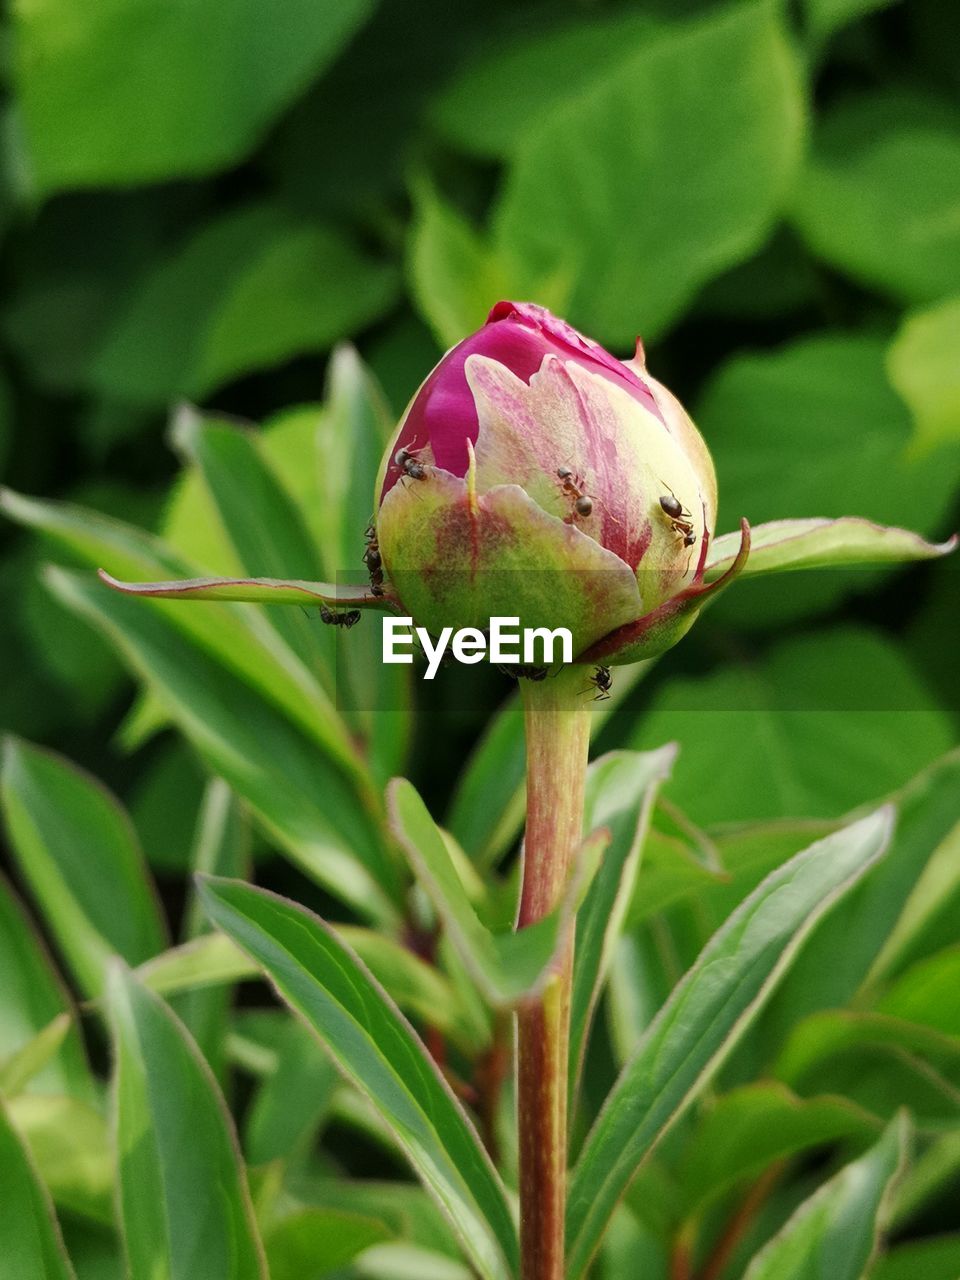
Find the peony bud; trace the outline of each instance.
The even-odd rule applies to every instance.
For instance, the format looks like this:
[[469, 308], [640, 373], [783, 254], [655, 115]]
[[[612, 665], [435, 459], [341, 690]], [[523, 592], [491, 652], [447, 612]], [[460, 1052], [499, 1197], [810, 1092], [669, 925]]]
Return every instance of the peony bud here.
[[[484, 327], [448, 352], [423, 383], [406, 410], [381, 465], [376, 487], [377, 531], [381, 560], [404, 611], [435, 635], [445, 627], [486, 627], [491, 616], [519, 616], [521, 627], [567, 627], [573, 634], [575, 653], [585, 661], [624, 662], [655, 655], [674, 643], [691, 625], [707, 590], [702, 580], [716, 513], [716, 479], [708, 448], [679, 402], [646, 371], [640, 345], [635, 360], [622, 362], [538, 305], [502, 302], [493, 308]], [[734, 571], [742, 565], [748, 546], [747, 534]]]

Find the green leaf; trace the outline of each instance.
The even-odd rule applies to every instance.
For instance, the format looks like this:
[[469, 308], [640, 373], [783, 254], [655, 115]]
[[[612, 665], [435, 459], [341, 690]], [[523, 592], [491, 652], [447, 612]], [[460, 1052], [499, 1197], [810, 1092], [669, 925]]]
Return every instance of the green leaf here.
[[895, 0], [804, 0], [809, 34], [818, 42], [824, 41], [836, 31], [867, 15], [890, 6]]
[[229, 939], [217, 933], [210, 932], [162, 953], [138, 968], [135, 973], [143, 985], [156, 994], [166, 996], [175, 993], [232, 983], [255, 976], [258, 972], [257, 967], [241, 949]]
[[[322, 572], [319, 555], [298, 508], [264, 461], [253, 433], [215, 420], [205, 420], [190, 407], [183, 407], [176, 416], [171, 439], [187, 460], [196, 464], [218, 516], [246, 574], [278, 577], [319, 578]], [[317, 672], [330, 697], [334, 692], [336, 630], [322, 626], [299, 610], [273, 609], [267, 615], [273, 626], [310, 671]]]
[[948, 749], [954, 738], [952, 727], [924, 682], [899, 649], [881, 634], [854, 627], [832, 630], [824, 629], [771, 646], [764, 656], [743, 664], [727, 665], [703, 677], [677, 677], [661, 685], [629, 745], [647, 750], [673, 736], [682, 746], [666, 794], [700, 825], [779, 818], [828, 817], [884, 796]]
[[136, 405], [163, 406], [178, 397], [200, 399], [238, 376], [277, 365], [299, 355], [322, 350], [364, 326], [390, 307], [396, 295], [397, 276], [394, 267], [362, 255], [342, 233], [297, 219], [280, 208], [262, 204], [227, 213], [198, 231], [176, 251], [165, 255], [141, 281], [91, 368], [92, 381], [103, 394]]
[[887, 354], [887, 368], [891, 382], [909, 407], [913, 416], [918, 451], [930, 450], [944, 443], [960, 441], [960, 371], [957, 358], [957, 334], [960, 329], [960, 296], [955, 296], [927, 309], [907, 314]]
[[[877, 1013], [931, 1027], [948, 1035], [960, 1038], [960, 1001], [956, 998], [960, 990], [960, 945], [953, 945], [924, 959], [905, 971], [879, 998], [873, 1007]], [[956, 845], [954, 840], [953, 849], [956, 858]]]
[[407, 271], [411, 290], [418, 308], [444, 347], [450, 347], [483, 325], [492, 301], [510, 293], [510, 280], [497, 255], [461, 215], [424, 182], [415, 187], [415, 217], [409, 242]]
[[87, 1220], [106, 1225], [113, 1221], [112, 1195], [114, 1184], [114, 1171], [107, 1124], [99, 1109], [68, 1097], [22, 1094], [8, 1101], [10, 1117], [23, 1140], [42, 1181], [58, 1207]]
[[190, 644], [165, 617], [138, 601], [105, 589], [85, 577], [56, 570], [48, 576], [57, 595], [107, 633], [136, 672], [157, 692], [169, 714], [216, 772], [250, 803], [265, 828], [304, 869], [330, 888], [332, 894], [356, 906], [364, 917], [393, 918], [392, 894], [396, 892], [396, 873], [382, 842], [372, 796], [359, 797], [354, 783], [291, 722], [243, 681]]
[[861, 1280], [876, 1249], [892, 1186], [906, 1162], [909, 1128], [904, 1114], [895, 1119], [875, 1147], [862, 1158], [846, 1167], [802, 1204], [779, 1233], [754, 1257], [743, 1280], [812, 1280], [828, 1273], [832, 1280]]
[[331, 8], [301, 2], [285, 6], [264, 31], [260, 11], [253, 2], [154, 7], [148, 0], [106, 5], [81, 17], [63, 0], [48, 0], [17, 9], [14, 71], [24, 132], [36, 182], [43, 191], [100, 185], [121, 186], [203, 174], [235, 163], [257, 142], [268, 125], [329, 64], [374, 8], [374, 0], [347, 0]]
[[860, 282], [909, 301], [932, 302], [960, 288], [960, 230], [954, 213], [960, 190], [960, 132], [943, 122], [927, 121], [906, 102], [899, 119], [891, 119], [882, 93], [855, 99], [826, 116], [797, 189], [791, 213], [797, 228], [816, 255]]
[[[555, 29], [537, 29], [535, 33], [497, 42], [467, 62], [436, 100], [432, 114], [435, 125], [450, 141], [472, 153], [497, 159], [515, 155], [526, 139], [536, 136], [548, 124], [552, 112], [585, 94], [617, 70], [624, 57], [638, 52], [659, 30], [659, 23], [649, 14], [620, 13], [608, 15], [598, 11], [587, 21], [567, 22]], [[503, 93], [505, 83], [511, 86], [510, 94]]]
[[130, 821], [116, 800], [95, 780], [61, 758], [19, 740], [8, 737], [4, 745], [0, 781], [0, 796], [18, 865], [45, 914], [59, 946], [84, 992], [93, 997], [102, 991], [107, 961], [116, 954], [135, 965], [165, 949], [165, 930], [157, 899]]
[[555, 109], [518, 147], [495, 218], [495, 242], [525, 267], [513, 291], [525, 292], [522, 283], [563, 271], [572, 277], [571, 319], [589, 333], [612, 343], [631, 343], [640, 324], [651, 338], [663, 332], [677, 319], [702, 284], [759, 248], [785, 198], [798, 160], [803, 127], [802, 96], [794, 60], [772, 6], [750, 3], [709, 13], [689, 23], [672, 25], [630, 50], [605, 73]]
[[65, 1012], [56, 1017], [21, 1048], [0, 1062], [0, 1096], [12, 1097], [23, 1091], [30, 1082], [46, 1068], [49, 1063], [60, 1051], [66, 1038], [73, 1028], [72, 1016]]
[[890, 851], [880, 867], [824, 922], [794, 966], [761, 1021], [766, 1060], [778, 1053], [798, 1020], [820, 1009], [841, 1009], [854, 999], [867, 1000], [870, 996], [868, 984], [872, 968], [886, 938], [895, 933], [897, 922], [911, 891], [937, 847], [957, 824], [957, 797], [960, 786], [960, 752], [953, 752], [923, 772], [893, 797], [899, 815]]
[[575, 1093], [593, 1014], [630, 901], [657, 790], [670, 771], [677, 751], [673, 744], [652, 753], [611, 752], [590, 764], [587, 777], [583, 830], [590, 832], [602, 826], [610, 831], [610, 843], [577, 916], [573, 980], [571, 999], [570, 1061], [571, 1094]]
[[283, 997], [324, 1042], [337, 1064], [391, 1129], [426, 1186], [447, 1214], [482, 1277], [503, 1279], [516, 1271], [517, 1245], [515, 1229], [501, 1183], [464, 1112], [409, 1027], [345, 946], [320, 921], [298, 906], [236, 882], [210, 881], [203, 887], [204, 901], [211, 919], [260, 963]]
[[[895, 564], [937, 558], [956, 550], [956, 537], [940, 544], [930, 543], [909, 530], [878, 525], [866, 520], [850, 517], [835, 519], [795, 519], [774, 521], [751, 527], [751, 551], [741, 574], [746, 577], [773, 572], [865, 565]], [[730, 568], [740, 547], [740, 532], [736, 531], [716, 537], [710, 548], [705, 576], [707, 581], [714, 581]]]
[[[119, 1207], [129, 1271], [133, 1276], [165, 1276], [172, 1280], [192, 1280], [201, 1275], [212, 1280], [266, 1280], [266, 1268], [230, 1118], [213, 1078], [187, 1033], [164, 1005], [119, 964], [111, 969], [108, 998], [115, 1059], [114, 1105], [118, 1163]], [[202, 1188], [216, 1189], [216, 1195], [200, 1193]]]
[[904, 1243], [881, 1257], [869, 1274], [869, 1280], [955, 1280], [960, 1273], [960, 1233]]
[[61, 1235], [48, 1195], [39, 1181], [28, 1157], [10, 1122], [2, 1103], [0, 1103], [0, 1167], [3, 1171], [3, 1194], [0, 1198], [0, 1256], [8, 1273], [20, 1280], [74, 1280], [74, 1272], [65, 1252]]
[[313, 1034], [298, 1020], [287, 1016], [276, 1045], [276, 1066], [261, 1083], [250, 1106], [244, 1129], [244, 1148], [248, 1161], [254, 1165], [294, 1156], [314, 1141], [318, 1130], [329, 1111], [335, 1090], [340, 1083], [339, 1075], [329, 1056]]
[[[4, 976], [0, 988], [0, 1057], [5, 1075], [10, 1066], [71, 1009], [67, 993], [21, 907], [6, 882], [0, 876], [0, 971]], [[46, 1093], [64, 1093], [86, 1101], [92, 1097], [92, 1081], [77, 1028], [72, 1025], [57, 1053], [31, 1081], [31, 1089]], [[9, 1085], [0, 1091], [9, 1092]]]
[[796, 1153], [845, 1140], [873, 1140], [880, 1125], [876, 1118], [840, 1097], [799, 1098], [780, 1084], [762, 1082], [734, 1090], [717, 1100], [691, 1138], [676, 1181], [684, 1215], [700, 1214], [713, 1199], [762, 1174], [767, 1167]]
[[564, 903], [546, 918], [519, 930], [498, 934], [489, 931], [479, 919], [442, 836], [412, 784], [405, 779], [394, 779], [388, 787], [388, 807], [394, 832], [416, 876], [433, 903], [450, 940], [490, 1003], [509, 1008], [539, 990], [546, 980], [588, 879], [594, 872], [610, 835], [605, 832], [589, 837], [582, 846], [566, 892]]
[[342, 1268], [364, 1250], [391, 1238], [391, 1234], [384, 1224], [375, 1219], [333, 1210], [309, 1208], [282, 1218], [268, 1233], [265, 1240], [270, 1269], [271, 1280], [316, 1280]]
[[893, 814], [885, 808], [811, 846], [774, 872], [741, 905], [708, 944], [647, 1031], [611, 1093], [584, 1146], [572, 1176], [567, 1219], [569, 1247], [568, 1275], [578, 1277], [584, 1273], [612, 1212], [637, 1169], [664, 1132], [691, 1103], [740, 1038], [819, 920], [874, 864], [887, 847]]

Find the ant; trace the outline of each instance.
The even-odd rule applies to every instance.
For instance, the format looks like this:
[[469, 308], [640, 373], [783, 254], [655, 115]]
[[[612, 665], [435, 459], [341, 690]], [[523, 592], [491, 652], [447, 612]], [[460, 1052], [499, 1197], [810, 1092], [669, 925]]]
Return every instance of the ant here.
[[367, 527], [364, 534], [366, 545], [362, 559], [368, 570], [372, 595], [379, 597], [384, 595], [383, 585], [384, 575], [375, 524], [371, 523]]
[[567, 497], [573, 499], [573, 508], [565, 519], [566, 523], [572, 523], [576, 517], [587, 518], [593, 513], [593, 499], [582, 491], [583, 481], [570, 467], [566, 466], [557, 467], [556, 475], [560, 482], [561, 492]]
[[426, 479], [428, 474], [428, 466], [416, 456], [419, 451], [399, 448], [393, 457], [394, 464], [399, 467], [407, 478], [420, 481]]
[[659, 496], [659, 504], [662, 510], [667, 517], [674, 532], [682, 536], [682, 542], [684, 547], [692, 547], [697, 541], [690, 512], [685, 509], [671, 489], [668, 495]]
[[328, 625], [344, 627], [348, 629], [354, 626], [360, 619], [360, 610], [354, 609], [341, 613], [332, 610], [327, 606], [322, 604], [319, 611], [322, 622]]
[[609, 699], [612, 685], [612, 676], [609, 667], [602, 665], [598, 665], [589, 682], [597, 691], [593, 701]]

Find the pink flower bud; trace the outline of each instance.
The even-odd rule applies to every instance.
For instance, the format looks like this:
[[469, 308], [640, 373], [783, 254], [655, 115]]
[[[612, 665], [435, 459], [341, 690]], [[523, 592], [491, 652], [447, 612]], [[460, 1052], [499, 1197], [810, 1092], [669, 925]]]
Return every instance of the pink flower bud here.
[[[383, 461], [377, 483], [377, 532], [383, 565], [402, 604], [426, 629], [485, 625], [493, 615], [519, 615], [523, 626], [565, 626], [573, 631], [576, 653], [591, 651], [613, 632], [623, 633], [615, 652], [603, 653], [604, 661], [631, 661], [668, 647], [693, 622], [716, 511], [716, 480], [708, 448], [678, 401], [646, 372], [640, 345], [633, 361], [622, 362], [538, 305], [501, 302], [493, 308], [484, 327], [448, 352], [423, 383], [406, 410]], [[660, 620], [633, 633], [630, 626]]]

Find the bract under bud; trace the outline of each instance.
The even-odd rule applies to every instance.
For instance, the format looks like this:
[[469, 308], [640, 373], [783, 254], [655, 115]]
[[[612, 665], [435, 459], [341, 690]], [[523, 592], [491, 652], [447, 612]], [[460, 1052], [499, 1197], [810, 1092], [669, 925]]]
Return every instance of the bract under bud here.
[[[650, 656], [675, 642], [695, 618], [716, 511], [716, 479], [708, 448], [678, 401], [646, 371], [640, 347], [634, 360], [623, 363], [539, 306], [502, 302], [493, 308], [485, 326], [447, 353], [413, 397], [388, 448], [377, 481], [377, 532], [383, 565], [405, 610], [430, 631], [485, 625], [493, 615], [519, 615], [523, 627], [567, 627], [573, 632], [575, 652], [586, 654], [616, 632], [625, 638], [604, 660], [619, 662]], [[634, 625], [655, 617], [670, 623], [637, 629]]]

